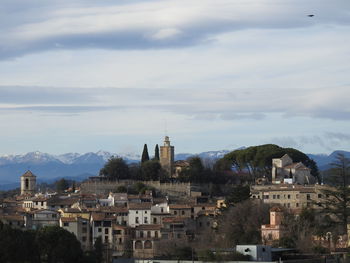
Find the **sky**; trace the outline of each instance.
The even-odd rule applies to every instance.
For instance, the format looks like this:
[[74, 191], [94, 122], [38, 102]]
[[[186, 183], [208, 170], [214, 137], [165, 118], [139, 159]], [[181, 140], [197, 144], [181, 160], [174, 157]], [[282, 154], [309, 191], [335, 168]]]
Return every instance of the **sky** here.
[[162, 144], [165, 135], [169, 135], [177, 153], [184, 152], [197, 153], [210, 150], [235, 149], [239, 147], [273, 143], [285, 147], [293, 147], [307, 153], [329, 153], [335, 150], [350, 150], [350, 0], [340, 0], [137, 0], [102, 1], [97, 0], [0, 0], [0, 155], [38, 151], [56, 154], [71, 152], [83, 153], [104, 150], [116, 153], [141, 153], [145, 142], [151, 150], [155, 144]]

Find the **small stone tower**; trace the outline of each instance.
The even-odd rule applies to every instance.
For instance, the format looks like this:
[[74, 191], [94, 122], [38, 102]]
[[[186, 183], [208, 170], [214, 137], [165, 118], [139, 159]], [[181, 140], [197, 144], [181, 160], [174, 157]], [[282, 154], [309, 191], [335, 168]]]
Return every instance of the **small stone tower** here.
[[33, 195], [35, 194], [36, 184], [36, 177], [29, 169], [28, 171], [24, 173], [21, 177], [21, 195]]
[[160, 163], [162, 167], [165, 171], [167, 171], [169, 177], [171, 177], [173, 175], [174, 171], [174, 146], [172, 146], [170, 145], [170, 141], [168, 136], [165, 136], [164, 142], [164, 146], [160, 146]]

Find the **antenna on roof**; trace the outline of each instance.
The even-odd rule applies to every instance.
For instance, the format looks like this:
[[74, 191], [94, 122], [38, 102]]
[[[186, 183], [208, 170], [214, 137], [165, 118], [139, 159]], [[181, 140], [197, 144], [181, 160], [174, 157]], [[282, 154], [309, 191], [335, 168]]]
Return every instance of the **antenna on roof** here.
[[168, 131], [167, 130], [167, 123], [165, 118], [164, 121], [164, 132], [165, 132], [164, 136], [167, 136]]

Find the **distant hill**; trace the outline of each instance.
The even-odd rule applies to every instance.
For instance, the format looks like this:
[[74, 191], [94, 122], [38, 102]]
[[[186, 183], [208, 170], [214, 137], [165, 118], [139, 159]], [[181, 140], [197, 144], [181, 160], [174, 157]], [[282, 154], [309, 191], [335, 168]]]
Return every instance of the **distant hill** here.
[[346, 151], [337, 150], [328, 155], [324, 154], [308, 154], [309, 158], [313, 159], [317, 164], [320, 171], [326, 170], [330, 168], [330, 163], [334, 162], [337, 155], [338, 154], [340, 153], [345, 155], [345, 157], [350, 158], [350, 152]]
[[[110, 153], [105, 151], [99, 151], [95, 153], [91, 152], [83, 154], [75, 153], [68, 153], [60, 155], [53, 155], [36, 151], [21, 155], [8, 155], [0, 156], [0, 189], [11, 189], [19, 187], [19, 178], [26, 170], [30, 169], [34, 174], [38, 176], [38, 181], [51, 183], [62, 177], [78, 181], [84, 180], [90, 176], [98, 175], [99, 171], [111, 156], [120, 156], [129, 163], [135, 163], [140, 161], [140, 155]], [[180, 153], [175, 155], [175, 160], [184, 160], [193, 156], [198, 156], [203, 159], [206, 163], [212, 163], [233, 150], [220, 150], [218, 151], [209, 151], [196, 154], [188, 153]], [[329, 163], [333, 162], [337, 153], [343, 153], [346, 157], [350, 158], [350, 152], [342, 151], [335, 151], [329, 155], [321, 154], [307, 154], [311, 159], [315, 160], [320, 170], [325, 170], [329, 168]]]
[[[139, 162], [141, 158], [140, 155], [123, 154], [119, 154], [101, 151], [95, 153], [91, 152], [83, 154], [73, 153], [68, 153], [60, 155], [53, 155], [36, 151], [21, 155], [8, 155], [0, 156], [0, 190], [15, 188], [19, 186], [19, 178], [25, 171], [29, 169], [38, 177], [38, 181], [47, 182], [49, 183], [63, 177], [69, 179], [80, 181], [92, 176], [98, 175], [100, 170], [108, 159], [113, 156], [120, 156], [128, 163], [134, 163]], [[215, 160], [222, 157], [230, 151], [226, 150], [221, 151], [212, 151], [196, 154], [184, 153], [176, 154], [175, 160], [179, 160], [186, 159], [192, 156], [199, 156], [204, 160]]]

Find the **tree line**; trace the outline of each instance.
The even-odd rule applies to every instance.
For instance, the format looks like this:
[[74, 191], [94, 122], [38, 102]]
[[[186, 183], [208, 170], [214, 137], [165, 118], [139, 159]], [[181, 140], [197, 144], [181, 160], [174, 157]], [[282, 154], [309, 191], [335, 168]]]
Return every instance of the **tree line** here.
[[[267, 144], [234, 151], [227, 154], [222, 158], [215, 161], [214, 165], [204, 165], [203, 160], [197, 156], [188, 158], [188, 167], [183, 168], [175, 180], [182, 182], [209, 183], [220, 184], [254, 182], [255, 179], [265, 176], [271, 179], [272, 158], [281, 158], [284, 154], [288, 154], [295, 162], [301, 162], [311, 169], [311, 174], [318, 179], [319, 175], [318, 169], [316, 163], [305, 154], [293, 148], [284, 148], [271, 144]], [[100, 171], [100, 174], [112, 180], [130, 179], [139, 180], [151, 180], [170, 181], [175, 178], [169, 178], [168, 174], [162, 168], [159, 161], [159, 148], [156, 144], [154, 158], [150, 159], [148, 152], [147, 144], [145, 144], [143, 150], [140, 163], [127, 164], [121, 157], [112, 157]]]
[[74, 234], [58, 226], [49, 226], [36, 230], [24, 230], [13, 228], [11, 226], [3, 224], [0, 220], [0, 262], [9, 263], [15, 262], [32, 263], [56, 263], [60, 262], [65, 263], [75, 262], [98, 263], [102, 262], [102, 240], [96, 240], [94, 249], [92, 251], [84, 253], [81, 248], [81, 244], [76, 238]]

